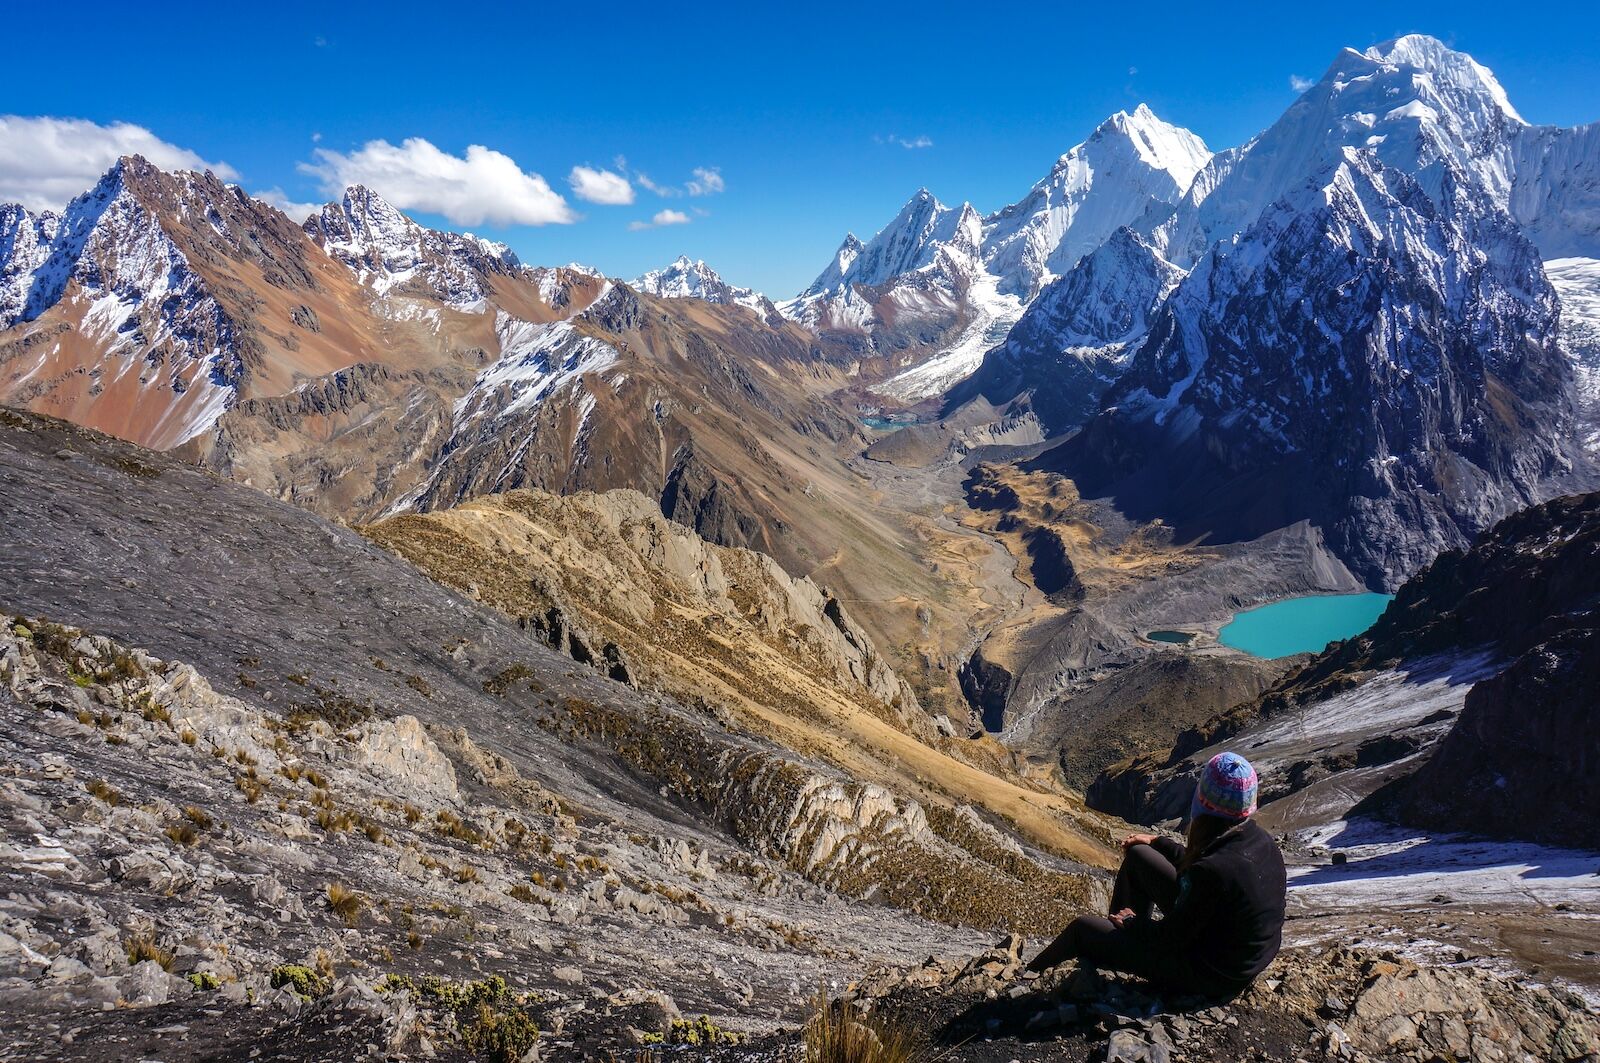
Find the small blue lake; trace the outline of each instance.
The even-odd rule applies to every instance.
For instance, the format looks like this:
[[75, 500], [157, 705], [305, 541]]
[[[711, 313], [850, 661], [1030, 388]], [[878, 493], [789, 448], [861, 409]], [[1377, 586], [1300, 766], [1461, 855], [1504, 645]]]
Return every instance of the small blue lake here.
[[1218, 632], [1222, 644], [1262, 658], [1279, 658], [1305, 652], [1319, 653], [1331, 642], [1352, 637], [1366, 631], [1383, 612], [1392, 596], [1377, 593], [1313, 596], [1289, 599], [1239, 613]]
[[862, 422], [866, 427], [878, 431], [894, 431], [916, 423], [914, 419], [897, 419], [874, 416], [862, 417]]

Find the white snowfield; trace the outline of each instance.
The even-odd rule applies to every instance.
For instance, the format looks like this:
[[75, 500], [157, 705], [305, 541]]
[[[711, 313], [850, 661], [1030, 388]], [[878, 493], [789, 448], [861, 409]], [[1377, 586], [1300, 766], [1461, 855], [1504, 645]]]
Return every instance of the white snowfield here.
[[1291, 901], [1299, 910], [1318, 911], [1345, 909], [1352, 911], [1416, 907], [1439, 895], [1470, 905], [1539, 907], [1567, 903], [1600, 912], [1600, 853], [1544, 846], [1529, 842], [1491, 840], [1462, 834], [1427, 834], [1362, 818], [1351, 821], [1342, 818], [1299, 833], [1299, 840], [1345, 853], [1346, 864], [1290, 868]]
[[970, 322], [956, 340], [933, 357], [881, 383], [871, 386], [871, 391], [910, 403], [945, 391], [972, 374], [981, 364], [985, 353], [1001, 342], [1021, 315], [1023, 305], [1016, 295], [999, 293], [997, 278], [982, 274], [968, 291]]

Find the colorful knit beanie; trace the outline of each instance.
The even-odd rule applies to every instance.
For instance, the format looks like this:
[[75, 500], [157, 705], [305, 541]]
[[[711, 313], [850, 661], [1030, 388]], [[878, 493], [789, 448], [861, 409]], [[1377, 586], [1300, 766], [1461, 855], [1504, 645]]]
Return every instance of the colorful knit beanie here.
[[1257, 809], [1258, 774], [1246, 759], [1232, 752], [1224, 752], [1212, 758], [1201, 773], [1191, 802], [1190, 819], [1202, 815], [1209, 815], [1236, 822], [1243, 822]]

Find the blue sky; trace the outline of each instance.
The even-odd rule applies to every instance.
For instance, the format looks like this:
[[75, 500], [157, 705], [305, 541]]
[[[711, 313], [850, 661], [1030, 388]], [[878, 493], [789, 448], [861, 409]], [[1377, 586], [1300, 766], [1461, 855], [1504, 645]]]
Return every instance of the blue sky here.
[[[532, 4], [208, 5], [194, 13], [158, 15], [140, 5], [80, 4], [71, 11], [35, 2], [12, 6], [0, 114], [132, 123], [206, 160], [226, 163], [250, 191], [275, 188], [297, 203], [323, 200], [320, 184], [367, 160], [362, 145], [421, 138], [452, 157], [477, 144], [509, 157], [524, 175], [539, 174], [577, 220], [564, 224], [463, 224], [424, 209], [408, 210], [428, 224], [469, 229], [507, 241], [530, 263], [585, 261], [626, 277], [685, 253], [706, 259], [729, 279], [784, 297], [803, 287], [820, 270], [847, 229], [867, 238], [921, 185], [949, 204], [967, 199], [985, 213], [1017, 198], [1106, 115], [1146, 101], [1161, 117], [1197, 131], [1213, 149], [1243, 141], [1270, 123], [1294, 98], [1290, 77], [1317, 78], [1343, 45], [1361, 47], [1408, 31], [1430, 32], [1492, 67], [1528, 121], [1572, 125], [1600, 119], [1600, 5], [1417, 4], [1077, 5], [814, 4], [786, 9], [733, 5]], [[627, 176], [636, 198], [627, 206], [584, 202], [573, 193], [568, 173], [581, 164]], [[676, 211], [686, 222], [644, 227], [662, 211]], [[641, 175], [678, 195], [659, 196], [641, 185]]]

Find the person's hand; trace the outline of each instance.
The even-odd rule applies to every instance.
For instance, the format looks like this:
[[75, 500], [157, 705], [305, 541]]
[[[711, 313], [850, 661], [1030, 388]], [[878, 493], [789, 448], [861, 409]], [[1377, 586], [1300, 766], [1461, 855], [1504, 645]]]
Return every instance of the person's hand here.
[[1140, 844], [1149, 845], [1153, 843], [1155, 839], [1155, 835], [1144, 833], [1134, 833], [1127, 836], [1122, 842], [1122, 848], [1127, 849]]
[[1136, 918], [1136, 913], [1130, 908], [1124, 908], [1119, 911], [1111, 914], [1108, 918], [1114, 927], [1121, 928], [1127, 920]]

